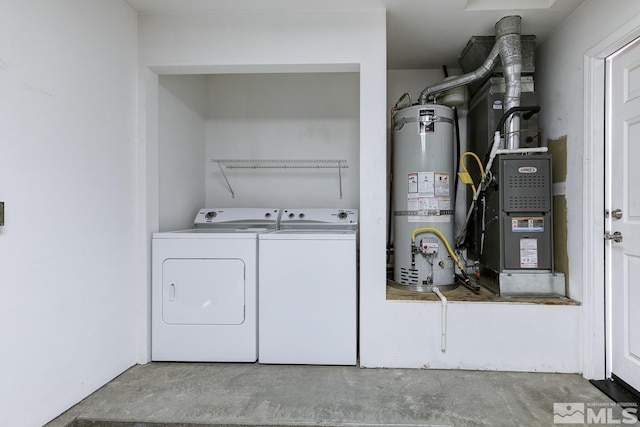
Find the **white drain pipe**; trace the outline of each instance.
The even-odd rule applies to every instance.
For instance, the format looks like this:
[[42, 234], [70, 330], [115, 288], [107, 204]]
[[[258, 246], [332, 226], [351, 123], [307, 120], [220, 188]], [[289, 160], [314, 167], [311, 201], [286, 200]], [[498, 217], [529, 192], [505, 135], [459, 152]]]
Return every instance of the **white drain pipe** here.
[[442, 307], [441, 311], [442, 315], [441, 324], [441, 351], [444, 352], [446, 351], [446, 332], [447, 310], [447, 298], [442, 294], [438, 288], [434, 286], [432, 290], [440, 299], [442, 304], [441, 307]]

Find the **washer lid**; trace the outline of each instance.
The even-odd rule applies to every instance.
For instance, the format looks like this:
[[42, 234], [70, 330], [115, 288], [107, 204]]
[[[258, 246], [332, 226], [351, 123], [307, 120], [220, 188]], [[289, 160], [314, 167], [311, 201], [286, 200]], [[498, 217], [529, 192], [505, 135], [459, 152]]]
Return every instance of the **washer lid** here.
[[286, 229], [258, 235], [260, 241], [269, 240], [278, 240], [282, 241], [287, 240], [303, 240], [307, 241], [330, 240], [356, 240], [357, 234], [357, 230], [353, 230], [339, 229], [335, 230], [323, 229]]
[[356, 230], [358, 227], [358, 211], [354, 209], [322, 208], [291, 208], [287, 209], [283, 209], [281, 214], [280, 227], [281, 230], [297, 229], [314, 230], [314, 229], [323, 230]]

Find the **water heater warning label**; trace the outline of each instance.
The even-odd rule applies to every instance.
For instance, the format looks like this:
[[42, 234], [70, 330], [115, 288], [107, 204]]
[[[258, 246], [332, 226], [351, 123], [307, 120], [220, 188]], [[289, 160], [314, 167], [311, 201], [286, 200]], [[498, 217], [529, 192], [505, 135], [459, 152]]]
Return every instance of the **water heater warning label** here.
[[538, 258], [537, 239], [525, 238], [520, 239], [520, 268], [538, 268]]
[[434, 178], [435, 172], [418, 172], [418, 191], [422, 196], [429, 197], [434, 197], [435, 195]]
[[416, 173], [412, 173], [408, 174], [408, 193], [418, 193], [418, 174]]
[[438, 197], [449, 197], [449, 174], [445, 173], [434, 173], [434, 185], [435, 195]]
[[432, 172], [418, 172], [416, 173], [409, 173], [407, 177], [408, 187], [408, 194], [417, 193], [423, 197], [450, 197], [450, 182], [448, 173]]
[[417, 172], [407, 174], [407, 210], [415, 213], [415, 215], [422, 217], [421, 221], [427, 220], [424, 216], [434, 217], [438, 216], [451, 215], [450, 189], [449, 174], [437, 172]]

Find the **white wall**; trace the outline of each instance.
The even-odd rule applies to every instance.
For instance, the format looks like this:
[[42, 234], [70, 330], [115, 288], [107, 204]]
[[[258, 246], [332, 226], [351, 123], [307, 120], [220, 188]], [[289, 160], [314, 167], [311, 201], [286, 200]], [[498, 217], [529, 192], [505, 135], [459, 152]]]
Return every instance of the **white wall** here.
[[[245, 207], [259, 206], [270, 207], [328, 207], [359, 208], [359, 77], [357, 73], [273, 73], [259, 74], [209, 75], [209, 99], [207, 129], [207, 144], [206, 205], [210, 207], [238, 206]], [[225, 173], [235, 193], [235, 199], [228, 188], [217, 164], [209, 159], [274, 159], [347, 160], [348, 168], [342, 170], [342, 199], [340, 195], [340, 177], [337, 169], [225, 169]]]
[[[386, 16], [385, 10], [342, 11], [315, 11], [248, 12], [229, 12], [206, 14], [152, 14], [139, 16], [139, 39], [141, 91], [141, 112], [146, 116], [140, 130], [147, 152], [146, 163], [140, 163], [148, 172], [144, 186], [147, 196], [147, 226], [149, 231], [157, 230], [158, 186], [155, 155], [157, 144], [157, 74], [187, 74], [301, 72], [359, 72], [359, 149], [360, 269], [361, 325], [366, 325], [372, 317], [378, 316], [377, 306], [385, 303], [386, 273], [385, 269], [386, 165]], [[375, 334], [364, 334], [360, 352], [368, 352], [371, 344], [368, 340], [379, 341]]]
[[[604, 378], [604, 333], [604, 279], [602, 235], [603, 231], [604, 191], [604, 134], [603, 93], [592, 93], [596, 91], [604, 91], [603, 53], [615, 45], [632, 33], [638, 33], [638, 17], [640, 13], [640, 3], [632, 0], [618, 0], [614, 2], [588, 0], [575, 12], [537, 49], [536, 85], [541, 106], [540, 123], [545, 139], [554, 139], [567, 136], [567, 208], [569, 275], [569, 290], [571, 297], [583, 302], [583, 373], [588, 378]], [[592, 114], [599, 109], [601, 114]]]
[[90, 2], [76, 0], [1, 0], [0, 9], [0, 200], [5, 201], [6, 223], [0, 230], [0, 343], [0, 426], [41, 426], [135, 363], [136, 349], [133, 308], [135, 209], [136, 202], [134, 162], [136, 73], [136, 15], [122, 1]]
[[158, 105], [159, 127], [159, 231], [176, 230], [191, 228], [197, 211], [205, 205], [205, 155], [207, 104], [207, 77], [200, 75], [184, 75], [180, 76], [160, 76], [159, 81]]

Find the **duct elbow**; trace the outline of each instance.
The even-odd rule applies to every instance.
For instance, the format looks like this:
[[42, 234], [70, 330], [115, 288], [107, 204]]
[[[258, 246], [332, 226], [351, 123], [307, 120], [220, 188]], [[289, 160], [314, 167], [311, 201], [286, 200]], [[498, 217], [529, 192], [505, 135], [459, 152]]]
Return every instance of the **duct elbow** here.
[[[490, 73], [500, 57], [507, 78], [507, 68], [511, 69], [510, 73], [511, 79], [517, 81], [518, 86], [520, 83], [520, 72], [522, 65], [521, 40], [520, 36], [521, 32], [521, 17], [516, 15], [511, 16], [507, 16], [498, 21], [495, 26], [496, 32], [496, 41], [485, 62], [476, 70], [454, 79], [449, 80], [442, 83], [426, 87], [421, 93], [417, 102], [421, 105], [427, 104], [429, 96], [472, 83], [485, 77]], [[519, 90], [515, 87], [514, 92], [515, 96], [514, 101], [519, 104]]]
[[422, 105], [426, 104], [429, 96], [472, 83], [485, 77], [491, 72], [498, 60], [499, 54], [498, 44], [496, 43], [490, 52], [486, 60], [479, 68], [474, 71], [438, 84], [426, 87], [421, 93], [418, 99], [418, 103]]

